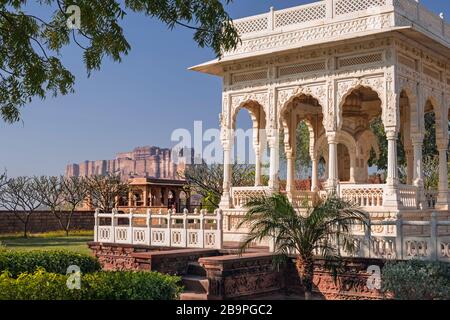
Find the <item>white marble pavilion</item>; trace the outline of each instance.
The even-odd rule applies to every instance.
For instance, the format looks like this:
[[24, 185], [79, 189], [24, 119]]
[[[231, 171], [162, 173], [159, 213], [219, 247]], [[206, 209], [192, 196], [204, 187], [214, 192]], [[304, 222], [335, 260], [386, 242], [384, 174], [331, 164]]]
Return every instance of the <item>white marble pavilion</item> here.
[[[448, 179], [448, 150], [450, 111], [450, 25], [443, 17], [429, 11], [416, 0], [325, 0], [283, 10], [271, 10], [267, 13], [234, 21], [243, 42], [233, 51], [224, 53], [223, 58], [192, 67], [193, 70], [221, 77], [223, 81], [221, 128], [225, 163], [231, 163], [236, 115], [242, 109], [247, 109], [251, 115], [254, 130], [253, 145], [256, 156], [256, 171], [255, 186], [238, 188], [231, 185], [231, 165], [225, 165], [221, 207], [224, 217], [223, 224], [225, 241], [237, 241], [244, 231], [236, 229], [246, 200], [252, 195], [279, 191], [279, 135], [284, 134], [284, 145], [287, 161], [287, 194], [295, 204], [306, 200], [313, 201], [329, 192], [336, 192], [342, 197], [356, 202], [369, 211], [374, 219], [389, 220], [400, 214], [426, 220], [434, 210], [448, 219], [450, 202]], [[436, 122], [436, 142], [439, 153], [439, 188], [433, 192], [424, 190], [422, 151], [424, 140], [424, 115], [434, 111]], [[312, 186], [310, 192], [296, 190], [294, 180], [296, 150], [295, 131], [301, 120], [307, 124], [310, 134], [310, 155], [312, 162]], [[387, 136], [388, 152], [388, 170], [385, 184], [368, 184], [368, 160], [372, 149], [379, 153], [378, 143], [368, 124], [380, 116]], [[261, 185], [261, 155], [266, 144], [260, 137], [258, 129], [265, 129], [270, 155], [270, 180], [267, 186]], [[407, 184], [400, 184], [398, 171], [397, 142], [400, 132], [407, 160]], [[319, 190], [318, 163], [321, 158], [325, 159], [327, 169], [325, 190]]]

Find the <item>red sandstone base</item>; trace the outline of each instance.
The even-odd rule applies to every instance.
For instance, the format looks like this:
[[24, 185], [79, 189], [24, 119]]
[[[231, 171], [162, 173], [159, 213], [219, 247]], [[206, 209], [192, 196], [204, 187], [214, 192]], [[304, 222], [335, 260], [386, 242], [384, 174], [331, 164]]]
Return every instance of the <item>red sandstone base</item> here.
[[[200, 293], [191, 293], [188, 297], [201, 297], [201, 299], [222, 300], [249, 298], [270, 294], [302, 294], [303, 290], [293, 262], [289, 261], [286, 265], [278, 268], [273, 265], [273, 254], [265, 252], [255, 252], [238, 255], [235, 250], [184, 249], [156, 248], [147, 246], [108, 244], [90, 242], [89, 246], [102, 265], [105, 270], [136, 270], [157, 271], [163, 273], [182, 276], [187, 287], [194, 286], [205, 290]], [[314, 289], [315, 294], [325, 299], [382, 299], [384, 295], [378, 290], [370, 290], [367, 286], [368, 277], [367, 268], [372, 265], [383, 266], [383, 261], [372, 259], [356, 259], [350, 258], [345, 260], [342, 267], [344, 271], [334, 278], [331, 271], [325, 268], [323, 260], [315, 260]], [[196, 267], [195, 275], [190, 275], [192, 267]]]

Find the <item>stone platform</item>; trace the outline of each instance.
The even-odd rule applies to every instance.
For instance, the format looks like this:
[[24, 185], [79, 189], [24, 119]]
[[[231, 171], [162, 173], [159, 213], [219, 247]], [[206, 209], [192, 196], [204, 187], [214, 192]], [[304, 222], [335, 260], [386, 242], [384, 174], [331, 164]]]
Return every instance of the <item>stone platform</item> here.
[[[105, 270], [137, 270], [152, 271], [181, 276], [185, 290], [180, 299], [185, 300], [226, 300], [249, 299], [276, 299], [283, 296], [296, 299], [302, 296], [303, 291], [293, 261], [288, 261], [285, 265], [277, 267], [273, 264], [273, 255], [268, 252], [268, 248], [252, 248], [240, 256], [237, 243], [227, 243], [227, 247], [223, 250], [209, 249], [187, 249], [157, 248], [145, 246], [113, 244], [90, 242], [89, 246], [102, 265]], [[344, 272], [335, 280], [330, 271], [324, 268], [324, 261], [319, 259], [315, 262], [314, 287], [315, 299], [382, 299], [382, 294], [377, 290], [369, 290], [366, 284], [369, 276], [366, 271], [369, 265], [383, 266], [383, 261], [374, 259], [359, 259], [347, 258], [344, 263]]]

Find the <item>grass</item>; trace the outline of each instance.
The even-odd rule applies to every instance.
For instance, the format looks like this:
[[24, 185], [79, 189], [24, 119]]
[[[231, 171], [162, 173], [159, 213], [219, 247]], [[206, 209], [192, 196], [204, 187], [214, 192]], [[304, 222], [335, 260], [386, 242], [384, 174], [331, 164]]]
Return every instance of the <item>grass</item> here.
[[39, 234], [30, 234], [28, 238], [24, 238], [22, 234], [0, 235], [0, 242], [6, 249], [17, 250], [67, 250], [79, 253], [88, 254], [92, 254], [87, 245], [88, 242], [93, 240], [93, 231], [74, 231], [70, 232], [69, 236], [65, 236], [65, 232], [56, 232], [51, 232]]

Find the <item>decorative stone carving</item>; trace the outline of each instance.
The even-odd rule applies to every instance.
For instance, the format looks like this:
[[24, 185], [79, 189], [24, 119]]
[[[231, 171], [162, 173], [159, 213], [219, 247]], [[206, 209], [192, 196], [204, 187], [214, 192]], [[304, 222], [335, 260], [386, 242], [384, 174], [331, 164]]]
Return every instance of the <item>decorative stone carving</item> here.
[[233, 122], [238, 112], [241, 108], [246, 107], [246, 104], [252, 103], [256, 103], [260, 105], [265, 114], [269, 114], [268, 109], [269, 105], [268, 100], [268, 92], [260, 92], [256, 93], [246, 93], [242, 95], [231, 96], [231, 111]]
[[229, 56], [253, 52], [269, 50], [275, 48], [284, 48], [315, 41], [319, 41], [323, 42], [327, 39], [334, 39], [337, 37], [343, 37], [349, 34], [355, 34], [375, 30], [385, 29], [389, 27], [393, 17], [392, 13], [382, 14], [383, 15], [364, 17], [361, 18], [303, 29], [265, 37], [243, 40], [241, 45], [235, 50], [224, 55]]

